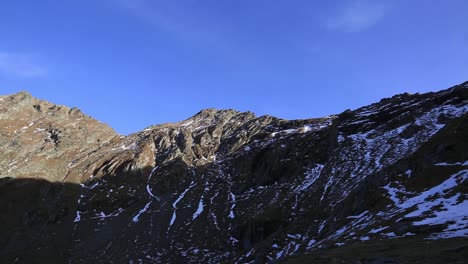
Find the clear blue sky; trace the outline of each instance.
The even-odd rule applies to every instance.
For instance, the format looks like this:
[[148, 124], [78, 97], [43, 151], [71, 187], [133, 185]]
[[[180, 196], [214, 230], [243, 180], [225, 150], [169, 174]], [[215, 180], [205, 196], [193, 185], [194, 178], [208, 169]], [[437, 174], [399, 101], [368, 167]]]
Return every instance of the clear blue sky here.
[[401, 92], [424, 92], [442, 89], [468, 80], [468, 0], [429, 1], [425, 0], [348, 0], [342, 1], [278, 0], [17, 0], [1, 0], [0, 8], [0, 94], [9, 94], [25, 90], [42, 99], [82, 109], [86, 113], [110, 125], [123, 134], [135, 132], [153, 124], [184, 119], [204, 108], [232, 108], [244, 111], [251, 110], [258, 115], [269, 114], [290, 119], [316, 117], [337, 113], [349, 108], [353, 109]]

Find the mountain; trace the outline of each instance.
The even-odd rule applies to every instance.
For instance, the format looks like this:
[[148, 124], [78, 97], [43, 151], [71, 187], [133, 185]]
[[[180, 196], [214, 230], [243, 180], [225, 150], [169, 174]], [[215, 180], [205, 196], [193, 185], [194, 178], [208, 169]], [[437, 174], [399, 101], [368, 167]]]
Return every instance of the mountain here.
[[445, 90], [423, 94], [400, 94], [371, 105], [326, 117], [291, 121], [269, 116], [256, 117], [253, 113], [230, 110], [205, 109], [185, 121], [152, 126], [130, 136], [120, 136], [110, 128], [76, 110], [39, 100], [24, 92], [0, 98], [0, 242], [0, 262], [5, 263], [415, 263], [464, 263], [468, 257], [468, 87], [467, 82]]

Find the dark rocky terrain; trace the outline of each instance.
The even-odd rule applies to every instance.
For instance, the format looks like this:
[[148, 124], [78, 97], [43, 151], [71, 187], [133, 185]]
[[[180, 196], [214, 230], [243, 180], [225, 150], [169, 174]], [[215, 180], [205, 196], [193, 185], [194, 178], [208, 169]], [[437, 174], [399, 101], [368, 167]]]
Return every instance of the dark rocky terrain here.
[[468, 82], [439, 92], [422, 94], [400, 94], [371, 105], [329, 117], [290, 121], [268, 116], [257, 117], [251, 112], [207, 109], [184, 121], [153, 126], [129, 136], [120, 136], [107, 126], [73, 109], [39, 100], [24, 92], [0, 98], [0, 263], [424, 263], [468, 263]]

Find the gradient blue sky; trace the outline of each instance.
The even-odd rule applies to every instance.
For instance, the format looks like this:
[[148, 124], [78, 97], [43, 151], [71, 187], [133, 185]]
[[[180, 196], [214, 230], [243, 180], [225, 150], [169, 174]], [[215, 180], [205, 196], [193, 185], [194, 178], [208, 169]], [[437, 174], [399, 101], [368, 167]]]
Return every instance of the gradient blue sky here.
[[203, 108], [232, 108], [244, 111], [251, 110], [258, 115], [269, 114], [289, 119], [317, 117], [341, 112], [349, 108], [353, 109], [401, 92], [424, 92], [442, 89], [468, 80], [468, 0], [431, 1], [423, 0], [344, 0], [330, 1], [290, 0], [43, 0], [1, 0], [0, 8], [0, 94], [10, 94], [26, 89], [35, 96], [55, 103], [78, 107], [88, 114], [110, 125], [123, 134], [135, 132], [153, 124], [179, 120], [189, 117]]

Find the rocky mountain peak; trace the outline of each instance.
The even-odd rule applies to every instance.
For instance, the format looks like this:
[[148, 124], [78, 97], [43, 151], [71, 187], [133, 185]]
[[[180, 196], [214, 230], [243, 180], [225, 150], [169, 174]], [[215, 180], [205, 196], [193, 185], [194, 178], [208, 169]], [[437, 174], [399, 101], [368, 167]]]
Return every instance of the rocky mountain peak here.
[[0, 110], [1, 110], [0, 114], [3, 119], [18, 119], [21, 111], [25, 117], [27, 115], [31, 115], [34, 117], [41, 118], [40, 115], [45, 114], [50, 116], [54, 116], [54, 118], [62, 118], [66, 119], [69, 115], [74, 116], [77, 118], [84, 118], [91, 119], [91, 117], [85, 115], [82, 111], [75, 107], [71, 108], [62, 105], [58, 105], [42, 100], [36, 98], [32, 96], [28, 91], [22, 91], [13, 95], [3, 96], [0, 97]]
[[84, 114], [78, 109], [54, 104], [34, 98], [29, 92], [20, 92], [16, 94], [0, 97], [0, 125], [1, 129], [0, 146], [4, 151], [0, 154], [0, 177], [12, 176], [17, 177], [36, 177], [43, 178], [53, 181], [62, 181], [69, 172], [69, 164], [80, 157], [85, 156], [105, 145], [118, 136], [112, 128]]
[[21, 91], [17, 93], [6, 97], [9, 97], [11, 101], [19, 102], [23, 100], [31, 101], [35, 98], [27, 91]]
[[[226, 116], [232, 116], [237, 115], [242, 113], [242, 112], [232, 109], [224, 109], [206, 108], [208, 109], [203, 109], [189, 119], [212, 119], [216, 118], [217, 119], [221, 119]], [[246, 112], [243, 114], [250, 114], [254, 115], [250, 112]]]

